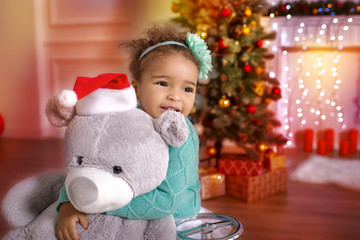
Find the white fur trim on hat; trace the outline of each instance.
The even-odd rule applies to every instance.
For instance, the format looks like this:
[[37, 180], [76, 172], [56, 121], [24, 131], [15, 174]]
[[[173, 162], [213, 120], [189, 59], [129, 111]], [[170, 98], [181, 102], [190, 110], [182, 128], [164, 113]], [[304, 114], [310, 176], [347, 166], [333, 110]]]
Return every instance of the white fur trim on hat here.
[[76, 105], [76, 111], [77, 115], [86, 115], [101, 114], [115, 112], [119, 112], [126, 111], [137, 107], [137, 101], [136, 94], [134, 89], [131, 85], [130, 87], [124, 89], [118, 90], [120, 89], [114, 89], [100, 88], [96, 90], [84, 97], [79, 100]]
[[72, 90], [62, 90], [57, 96], [58, 104], [59, 104], [64, 107], [71, 107], [75, 106], [78, 100], [76, 93]]

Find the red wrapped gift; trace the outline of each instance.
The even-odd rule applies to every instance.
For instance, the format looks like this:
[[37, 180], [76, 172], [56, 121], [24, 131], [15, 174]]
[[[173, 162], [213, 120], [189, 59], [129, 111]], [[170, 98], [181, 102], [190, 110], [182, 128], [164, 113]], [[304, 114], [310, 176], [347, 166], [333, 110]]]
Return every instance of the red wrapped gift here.
[[268, 171], [263, 174], [259, 176], [246, 177], [244, 176], [227, 176], [226, 181], [226, 191], [228, 195], [238, 198], [243, 201], [249, 203], [253, 202], [260, 199], [279, 193], [286, 192], [287, 188], [288, 174], [287, 168], [279, 168], [274, 170]]
[[256, 161], [250, 160], [243, 156], [244, 155], [234, 154], [227, 154], [221, 156], [218, 163], [218, 169], [219, 173], [222, 173], [227, 175], [240, 176], [256, 176], [261, 174], [262, 167], [262, 163], [260, 161]]

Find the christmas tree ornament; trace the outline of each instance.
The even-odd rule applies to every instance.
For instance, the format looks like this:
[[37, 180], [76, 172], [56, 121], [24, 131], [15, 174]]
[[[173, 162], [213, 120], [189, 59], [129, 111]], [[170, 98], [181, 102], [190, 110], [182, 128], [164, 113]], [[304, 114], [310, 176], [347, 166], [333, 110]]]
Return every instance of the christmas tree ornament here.
[[257, 21], [253, 20], [251, 22], [251, 27], [256, 28], [258, 25]]
[[230, 106], [231, 104], [229, 99], [227, 99], [224, 95], [219, 101], [218, 103], [219, 107], [224, 109], [225, 108], [231, 107]]
[[264, 71], [264, 68], [260, 66], [256, 66], [254, 70], [257, 75], [261, 75]]
[[265, 91], [265, 82], [263, 81], [254, 81], [252, 84], [251, 88], [255, 94], [256, 93], [259, 96], [263, 96], [263, 95]]
[[217, 149], [213, 146], [208, 146], [205, 151], [208, 157], [214, 157], [217, 153]]
[[231, 14], [231, 10], [227, 8], [223, 8], [221, 11], [221, 15], [224, 17], [229, 17]]
[[244, 9], [244, 15], [247, 17], [251, 17], [252, 15], [252, 11], [249, 7], [246, 7], [245, 11]]
[[224, 49], [222, 50], [229, 48], [229, 46], [226, 39], [222, 39], [219, 41], [219, 45], [220, 49]]
[[173, 3], [171, 9], [173, 13], [178, 13], [180, 9], [180, 7], [178, 3]]
[[257, 48], [258, 46], [258, 48], [262, 47], [263, 43], [263, 41], [261, 40], [257, 40], [255, 44]]
[[256, 112], [256, 106], [251, 104], [247, 105], [246, 104], [246, 109], [248, 113], [253, 114]]
[[250, 33], [251, 29], [246, 25], [244, 25], [242, 29], [242, 33], [245, 35], [248, 35]]
[[273, 150], [270, 148], [269, 148], [265, 151], [265, 155], [266, 154], [269, 156], [275, 153], [274, 150]]
[[197, 35], [199, 35], [202, 39], [206, 39], [208, 35], [209, 34], [205, 31], [199, 30], [197, 31]]
[[267, 105], [271, 103], [271, 98], [265, 98], [264, 100]]
[[279, 95], [281, 94], [281, 89], [278, 87], [274, 87], [272, 90], [272, 94]]
[[246, 63], [243, 67], [243, 71], [248, 74], [249, 73], [253, 70], [252, 69], [251, 65], [247, 64]]
[[263, 142], [259, 142], [256, 146], [256, 150], [261, 153], [264, 153], [269, 147], [268, 145]]

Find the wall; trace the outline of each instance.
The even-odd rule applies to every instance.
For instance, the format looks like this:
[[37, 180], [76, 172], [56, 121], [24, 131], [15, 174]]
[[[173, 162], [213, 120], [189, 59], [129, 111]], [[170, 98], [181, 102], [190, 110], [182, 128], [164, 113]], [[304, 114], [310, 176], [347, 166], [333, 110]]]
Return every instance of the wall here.
[[[171, 1], [116, 0], [0, 0], [0, 73], [2, 78], [0, 82], [0, 113], [3, 117], [5, 122], [5, 130], [1, 137], [6, 138], [38, 138], [63, 137], [63, 130], [52, 128], [45, 117], [44, 110], [49, 97], [66, 88], [71, 90], [76, 76], [95, 76], [100, 73], [107, 72], [127, 72], [127, 55], [118, 46], [120, 42], [128, 40], [141, 32], [143, 28], [151, 23], [166, 20], [171, 13]], [[169, 11], [162, 14], [168, 7]]]
[[3, 117], [5, 122], [5, 128], [4, 137], [8, 136], [15, 137], [36, 137], [41, 131], [39, 127], [40, 118], [39, 113], [40, 109], [38, 104], [39, 96], [37, 80], [35, 41], [34, 10], [33, 1], [13, 0], [0, 0], [0, 72], [1, 76], [0, 85], [0, 113]]

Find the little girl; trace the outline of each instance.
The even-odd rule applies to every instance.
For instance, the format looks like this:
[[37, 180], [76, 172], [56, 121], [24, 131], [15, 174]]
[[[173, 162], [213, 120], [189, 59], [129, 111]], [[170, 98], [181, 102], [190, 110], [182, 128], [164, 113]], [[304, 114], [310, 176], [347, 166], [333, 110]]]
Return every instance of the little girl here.
[[[159, 117], [164, 111], [171, 110], [180, 111], [186, 118], [192, 110], [194, 102], [198, 78], [207, 78], [207, 74], [211, 69], [211, 56], [204, 41], [194, 34], [186, 33], [181, 27], [169, 24], [161, 26], [155, 26], [147, 30], [143, 38], [131, 41], [126, 45], [131, 54], [130, 60], [130, 71], [133, 79], [132, 84], [135, 88], [140, 108], [154, 118]], [[190, 132], [188, 139], [181, 147], [169, 147], [169, 164], [166, 179], [153, 191], [135, 198], [125, 207], [106, 213], [130, 219], [152, 219], [165, 217], [173, 214], [175, 218], [180, 218], [194, 216], [199, 212], [201, 206], [200, 193], [200, 186], [198, 174], [198, 154], [199, 146], [198, 137], [190, 121], [186, 119]], [[60, 240], [78, 239], [75, 226], [77, 221], [86, 229], [89, 223], [85, 214], [75, 209], [69, 202], [64, 186], [61, 191], [58, 203], [59, 215], [56, 229], [56, 233]]]

